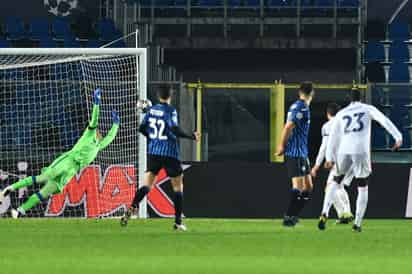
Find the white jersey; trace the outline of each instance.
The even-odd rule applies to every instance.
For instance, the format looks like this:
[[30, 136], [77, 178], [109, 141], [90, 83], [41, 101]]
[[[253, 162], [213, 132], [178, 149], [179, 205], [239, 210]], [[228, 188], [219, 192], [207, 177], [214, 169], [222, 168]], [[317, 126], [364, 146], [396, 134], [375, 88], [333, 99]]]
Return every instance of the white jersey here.
[[326, 150], [326, 160], [329, 161], [336, 162], [337, 156], [338, 154], [347, 155], [364, 155], [370, 158], [371, 126], [372, 119], [376, 121], [390, 133], [397, 142], [402, 140], [402, 136], [398, 129], [394, 125], [386, 116], [373, 106], [358, 102], [354, 102], [337, 113], [332, 123], [327, 145]]
[[317, 155], [315, 164], [320, 167], [325, 158], [326, 151], [326, 147], [328, 142], [328, 138], [330, 134], [330, 131], [333, 119], [332, 119], [323, 124], [321, 131], [322, 141], [321, 145], [319, 149], [318, 155]]

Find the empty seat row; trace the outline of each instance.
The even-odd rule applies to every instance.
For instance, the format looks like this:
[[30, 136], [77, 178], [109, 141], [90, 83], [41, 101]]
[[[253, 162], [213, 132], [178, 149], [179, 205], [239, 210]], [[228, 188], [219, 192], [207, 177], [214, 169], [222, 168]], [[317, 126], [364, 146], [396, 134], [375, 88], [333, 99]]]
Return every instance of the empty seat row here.
[[366, 75], [366, 80], [370, 82], [382, 83], [386, 82], [395, 83], [410, 83], [412, 79], [411, 76], [412, 68], [408, 63], [400, 62], [395, 62], [387, 65], [383, 65], [378, 62], [374, 62], [366, 64], [366, 69], [365, 73]]
[[[410, 62], [410, 53], [412, 46], [405, 42], [401, 41], [395, 41], [391, 43], [385, 43], [377, 41], [371, 41], [366, 44], [365, 49], [365, 55], [364, 62], [385, 62], [389, 61]], [[385, 51], [385, 47], [388, 47], [388, 51]], [[390, 54], [387, 56], [387, 52]]]
[[[104, 41], [95, 39], [91, 39], [84, 41], [72, 38], [73, 39], [64, 39], [61, 43], [49, 37], [44, 37], [39, 40], [37, 44], [33, 45], [44, 48], [54, 48], [62, 46], [66, 48], [81, 48], [79, 47], [96, 48], [101, 47], [110, 42], [111, 41]], [[14, 47], [13, 43], [10, 40], [0, 39], [0, 48], [5, 48]], [[125, 41], [121, 40], [108, 46], [112, 48], [114, 47], [121, 48], [126, 47]]]
[[[187, 0], [134, 0], [128, 1], [131, 3], [137, 2], [144, 6], [187, 6]], [[306, 8], [332, 8], [335, 4], [335, 0], [301, 0], [301, 7]], [[264, 0], [264, 5], [272, 7], [297, 7], [299, 1], [295, 0]], [[260, 5], [260, 0], [226, 0], [228, 6], [234, 7], [247, 6], [254, 6]], [[225, 0], [189, 0], [192, 6], [222, 6]], [[359, 7], [359, 0], [337, 0], [337, 7], [342, 8], [355, 8]]]
[[[70, 23], [64, 18], [54, 17], [51, 22], [46, 18], [31, 19], [26, 30], [25, 22], [21, 18], [15, 17], [10, 17], [5, 20], [3, 32], [8, 40], [18, 40], [22, 39], [41, 40], [51, 37], [58, 40], [74, 40], [75, 35], [71, 28]], [[96, 29], [99, 39], [106, 41], [114, 40], [122, 36], [120, 32], [116, 28], [113, 21], [108, 19], [102, 19], [97, 22]]]

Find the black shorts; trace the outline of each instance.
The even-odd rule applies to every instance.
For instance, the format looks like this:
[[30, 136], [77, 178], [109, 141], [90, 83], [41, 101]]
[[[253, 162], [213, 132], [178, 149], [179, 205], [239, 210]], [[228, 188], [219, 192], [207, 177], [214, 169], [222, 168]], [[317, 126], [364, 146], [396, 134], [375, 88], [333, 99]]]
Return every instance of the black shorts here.
[[172, 178], [180, 176], [183, 172], [180, 161], [176, 158], [153, 155], [148, 154], [150, 155], [147, 155], [147, 171], [157, 175], [162, 168], [165, 168], [166, 171], [168, 176]]
[[310, 174], [310, 163], [308, 158], [300, 157], [286, 157], [286, 166], [288, 171], [288, 175], [290, 178], [301, 177], [305, 176]]

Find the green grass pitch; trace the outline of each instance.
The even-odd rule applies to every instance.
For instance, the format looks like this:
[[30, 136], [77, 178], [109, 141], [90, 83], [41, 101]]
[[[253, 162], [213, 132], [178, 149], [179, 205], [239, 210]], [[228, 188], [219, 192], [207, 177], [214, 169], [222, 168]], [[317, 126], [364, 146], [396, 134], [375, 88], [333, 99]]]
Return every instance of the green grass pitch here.
[[1, 219], [0, 224], [0, 273], [46, 274], [117, 273], [121, 274], [164, 273], [209, 273], [240, 274], [269, 273], [330, 274], [349, 273], [353, 274], [376, 273], [412, 274], [412, 222], [408, 220], [365, 220], [363, 233], [353, 233], [348, 225], [336, 226], [331, 219], [327, 231], [319, 232], [316, 227], [317, 220], [303, 220], [297, 228], [282, 228], [280, 220], [236, 220], [214, 219], [187, 219], [188, 233], [171, 231], [172, 219], [131, 220], [127, 228], [121, 228], [117, 219], [96, 220], [66, 219], [23, 219], [19, 220]]

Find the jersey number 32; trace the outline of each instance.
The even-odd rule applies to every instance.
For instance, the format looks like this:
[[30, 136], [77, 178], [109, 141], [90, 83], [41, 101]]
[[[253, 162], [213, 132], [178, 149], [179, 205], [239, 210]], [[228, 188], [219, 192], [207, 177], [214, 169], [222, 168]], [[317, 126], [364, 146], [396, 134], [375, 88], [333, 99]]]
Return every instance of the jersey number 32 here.
[[150, 138], [153, 139], [166, 140], [168, 139], [166, 135], [164, 134], [165, 128], [165, 121], [160, 119], [150, 118], [148, 119], [149, 123], [149, 127], [153, 130], [152, 131], [149, 135]]
[[364, 128], [364, 123], [362, 120], [362, 119], [365, 114], [364, 112], [360, 112], [358, 113], [354, 113], [352, 116], [348, 115], [343, 116], [342, 119], [346, 121], [344, 132], [346, 134], [352, 132], [359, 132], [363, 130]]

